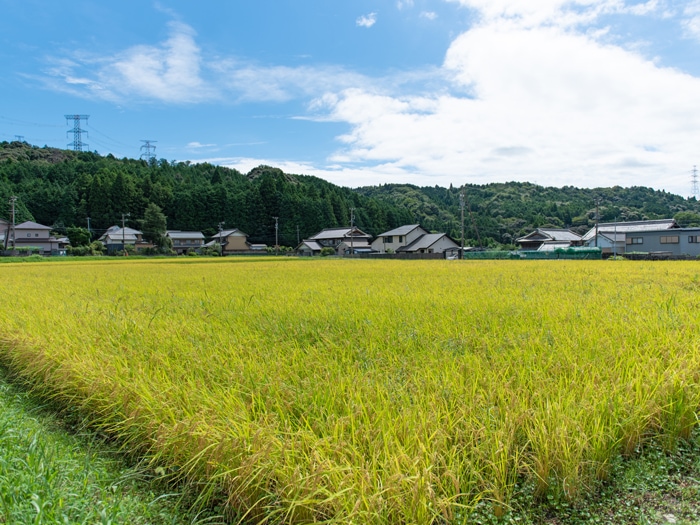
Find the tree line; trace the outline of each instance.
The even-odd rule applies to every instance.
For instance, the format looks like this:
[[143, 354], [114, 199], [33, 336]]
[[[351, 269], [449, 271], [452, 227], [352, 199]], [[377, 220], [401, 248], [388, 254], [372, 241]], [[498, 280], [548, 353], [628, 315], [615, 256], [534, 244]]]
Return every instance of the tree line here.
[[[694, 197], [690, 199], [645, 187], [581, 189], [569, 186], [561, 188], [543, 187], [529, 183], [514, 182], [446, 188], [391, 184], [353, 189], [338, 186], [314, 176], [288, 174], [269, 166], [260, 166], [245, 175], [234, 169], [205, 163], [199, 164], [154, 159], [147, 161], [33, 146], [23, 142], [0, 142], [0, 203], [8, 203], [10, 196], [17, 196], [16, 221], [33, 220], [65, 233], [69, 227], [87, 228], [89, 216], [91, 232], [98, 235], [114, 224], [121, 225], [123, 214], [126, 225], [137, 228], [144, 222], [147, 208], [157, 206], [166, 217], [168, 229], [201, 231], [210, 238], [220, 228], [237, 228], [248, 234], [251, 242], [275, 244], [275, 220], [277, 216], [279, 244], [290, 246], [324, 228], [348, 226], [353, 208], [356, 226], [373, 235], [406, 224], [418, 223], [430, 231], [445, 232], [457, 240], [462, 236], [460, 190], [464, 191], [464, 227], [467, 245], [512, 246], [516, 238], [538, 227], [566, 227], [582, 233], [595, 223], [596, 213], [601, 221], [654, 219], [676, 217], [683, 226], [700, 226], [700, 205]], [[9, 218], [9, 208], [0, 204], [0, 217]]]

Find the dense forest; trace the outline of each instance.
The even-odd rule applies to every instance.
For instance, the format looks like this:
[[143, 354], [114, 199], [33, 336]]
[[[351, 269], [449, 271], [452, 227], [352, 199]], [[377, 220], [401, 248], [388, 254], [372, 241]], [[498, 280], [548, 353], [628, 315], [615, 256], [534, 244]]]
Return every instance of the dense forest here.
[[[279, 244], [290, 246], [324, 228], [349, 225], [351, 211], [354, 207], [355, 225], [373, 235], [404, 224], [420, 223], [427, 230], [446, 232], [456, 239], [461, 237], [460, 187], [422, 187], [392, 184], [352, 189], [337, 186], [314, 176], [286, 174], [274, 167], [260, 166], [245, 174], [220, 166], [161, 160], [120, 159], [91, 152], [80, 152], [33, 146], [23, 142], [0, 142], [0, 217], [9, 218], [9, 198], [17, 195], [16, 221], [32, 220], [51, 226], [59, 233], [72, 226], [86, 227], [89, 216], [92, 231], [98, 235], [110, 226], [120, 224], [125, 213], [128, 226], [139, 228], [147, 206], [153, 202], [162, 209], [170, 229], [200, 230], [210, 237], [222, 222], [225, 228], [237, 228], [247, 233], [250, 241], [275, 244], [275, 217], [279, 218]], [[555, 188], [512, 182], [465, 186], [465, 235], [468, 245], [498, 246], [511, 245], [516, 238], [542, 226], [567, 227], [582, 232], [595, 223], [597, 202], [600, 221], [653, 219], [675, 217], [683, 226], [700, 225], [700, 202], [644, 187], [583, 189], [572, 187]]]

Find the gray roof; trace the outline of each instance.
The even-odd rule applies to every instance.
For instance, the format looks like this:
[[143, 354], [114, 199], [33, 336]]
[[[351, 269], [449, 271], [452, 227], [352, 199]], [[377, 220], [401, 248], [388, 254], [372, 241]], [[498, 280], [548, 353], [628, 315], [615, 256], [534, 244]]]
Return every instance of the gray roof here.
[[371, 237], [370, 235], [363, 232], [356, 227], [352, 228], [348, 227], [342, 227], [338, 228], [326, 228], [309, 238], [315, 240], [338, 239], [343, 239], [349, 237], [351, 232], [355, 232], [351, 235], [355, 238], [360, 237]]
[[578, 234], [567, 229], [560, 229], [538, 228], [538, 230], [550, 236], [552, 240], [557, 241], [577, 241], [581, 240], [581, 236]]
[[[98, 240], [102, 240], [108, 237], [116, 238], [122, 236], [122, 228], [116, 225], [114, 225], [107, 229], [105, 233]], [[125, 227], [123, 230], [124, 238], [129, 239], [132, 235], [134, 238], [138, 235], [142, 235], [142, 232], [128, 227]]]
[[383, 233], [378, 235], [377, 237], [393, 236], [397, 235], [406, 235], [417, 228], [421, 228], [419, 224], [415, 224], [413, 225], [405, 225]]
[[531, 241], [535, 242], [540, 240], [561, 241], [581, 241], [581, 236], [567, 229], [551, 228], [537, 228], [536, 230], [525, 236], [516, 239], [516, 242], [522, 243], [523, 242]]
[[369, 239], [365, 238], [354, 238], [353, 236], [352, 241], [348, 238], [343, 240], [341, 244], [342, 244], [348, 247], [352, 246], [354, 249], [361, 248], [370, 248]]
[[[660, 220], [634, 221], [626, 222], [599, 223], [598, 227], [598, 232], [615, 233], [630, 233], [646, 231], [656, 231], [677, 228], [677, 222], [673, 219], [662, 219]], [[587, 241], [595, 237], [596, 228], [592, 227], [583, 237], [583, 241]]]
[[408, 245], [400, 248], [396, 251], [408, 252], [409, 251], [416, 251], [422, 249], [427, 249], [429, 248], [443, 237], [447, 237], [451, 240], [446, 233], [429, 233], [423, 235]]
[[225, 238], [237, 233], [243, 236], [248, 237], [246, 236], [248, 235], [236, 228], [233, 229], [223, 230], [222, 229], [221, 233], [217, 232], [214, 236], [214, 238]]
[[34, 229], [51, 230], [51, 227], [45, 226], [32, 221], [26, 221], [15, 226], [16, 231], [17, 230], [28, 229]]
[[321, 251], [322, 247], [321, 245], [320, 245], [316, 242], [312, 240], [303, 240], [302, 242], [297, 249], [299, 249], [303, 246], [307, 246], [310, 250], [315, 251]]
[[166, 232], [166, 236], [167, 236], [173, 239], [204, 239], [203, 233], [199, 231], [188, 231], [170, 230]]
[[125, 232], [122, 236], [122, 232], [112, 233], [103, 235], [99, 240], [107, 244], [120, 244], [123, 242], [136, 242], [138, 239], [136, 235], [127, 233]]

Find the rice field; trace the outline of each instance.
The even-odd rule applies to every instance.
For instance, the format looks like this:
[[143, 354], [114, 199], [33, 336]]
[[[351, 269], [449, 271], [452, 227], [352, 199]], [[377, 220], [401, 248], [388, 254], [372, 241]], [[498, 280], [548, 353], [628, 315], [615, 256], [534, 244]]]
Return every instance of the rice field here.
[[94, 261], [3, 265], [0, 285], [4, 313], [0, 318], [0, 359], [38, 392], [74, 410], [99, 430], [115, 437], [125, 450], [146, 458], [174, 480], [192, 485], [204, 504], [225, 501], [233, 523], [467, 523], [474, 506], [487, 504], [497, 518], [506, 514], [516, 485], [531, 491], [536, 499], [583, 497], [609, 475], [613, 459], [634, 454], [647, 439], [660, 439], [670, 451], [694, 429], [700, 398], [699, 267], [695, 262], [635, 263], [620, 261], [407, 261], [247, 259], [243, 260]]

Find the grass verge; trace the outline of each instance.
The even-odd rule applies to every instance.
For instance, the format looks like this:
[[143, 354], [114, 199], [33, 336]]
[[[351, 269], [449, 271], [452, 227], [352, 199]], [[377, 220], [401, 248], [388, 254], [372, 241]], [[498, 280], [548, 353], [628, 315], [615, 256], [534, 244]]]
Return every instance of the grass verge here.
[[34, 398], [8, 383], [6, 371], [0, 369], [0, 523], [17, 524], [147, 524], [151, 525], [208, 524], [221, 523], [214, 511], [198, 515], [188, 511], [179, 494], [161, 492], [164, 488], [157, 480], [157, 474], [144, 466], [127, 466], [120, 455], [107, 443], [94, 434], [68, 432], [65, 426]]

